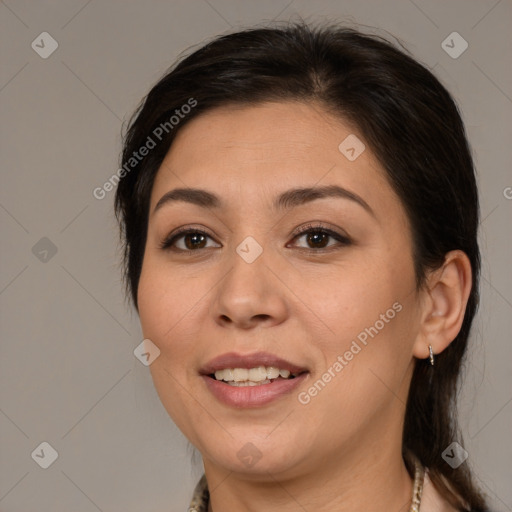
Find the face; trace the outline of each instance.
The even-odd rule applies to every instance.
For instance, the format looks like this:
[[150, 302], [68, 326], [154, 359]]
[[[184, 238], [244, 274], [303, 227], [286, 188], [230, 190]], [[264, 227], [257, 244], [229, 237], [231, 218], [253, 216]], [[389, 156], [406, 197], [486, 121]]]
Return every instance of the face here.
[[[319, 105], [292, 102], [213, 110], [191, 121], [178, 134], [155, 179], [151, 199], [147, 241], [138, 292], [138, 302], [143, 334], [160, 349], [160, 356], [149, 366], [160, 400], [176, 424], [201, 453], [206, 466], [263, 478], [268, 473], [291, 476], [338, 464], [341, 456], [383, 445], [399, 447], [406, 397], [412, 370], [412, 351], [421, 309], [415, 289], [410, 225], [400, 201], [386, 180], [385, 173], [368, 146], [359, 154], [365, 137], [348, 124], [329, 116]], [[250, 380], [260, 384], [239, 386], [216, 380], [211, 374], [223, 368], [236, 370], [218, 373], [219, 378]], [[217, 197], [174, 193], [174, 200], [167, 193], [182, 188], [203, 190]], [[296, 189], [323, 189], [325, 194], [293, 193]], [[286, 378], [286, 371], [277, 375], [271, 367], [291, 371], [295, 378]], [[189, 234], [177, 233], [185, 227]]]

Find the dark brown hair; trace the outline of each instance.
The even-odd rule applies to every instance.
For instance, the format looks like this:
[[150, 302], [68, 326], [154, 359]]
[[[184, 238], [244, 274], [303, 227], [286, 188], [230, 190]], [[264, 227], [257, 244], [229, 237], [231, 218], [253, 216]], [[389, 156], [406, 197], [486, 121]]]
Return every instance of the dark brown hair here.
[[[406, 461], [411, 453], [428, 467], [432, 481], [441, 494], [458, 510], [485, 511], [484, 500], [474, 484], [466, 462], [454, 470], [440, 455], [455, 440], [462, 444], [456, 413], [457, 382], [479, 298], [480, 255], [477, 240], [479, 206], [474, 167], [461, 117], [453, 98], [428, 69], [383, 38], [336, 25], [317, 27], [297, 22], [250, 29], [217, 37], [175, 64], [152, 89], [133, 115], [125, 135], [121, 164], [125, 171], [116, 191], [115, 210], [121, 228], [126, 286], [137, 309], [137, 291], [144, 253], [151, 191], [155, 176], [177, 132], [200, 113], [225, 105], [256, 105], [261, 102], [297, 100], [305, 103], [318, 102], [329, 112], [356, 127], [385, 169], [389, 182], [402, 201], [412, 226], [413, 250], [417, 288], [423, 287], [428, 270], [439, 268], [449, 250], [460, 249], [466, 253], [472, 265], [472, 287], [460, 332], [452, 343], [436, 357], [435, 367], [430, 368], [427, 360], [416, 360], [406, 409], [403, 436], [403, 453]], [[148, 145], [149, 137], [154, 145], [143, 158], [139, 149]], [[184, 110], [183, 105], [195, 105]]]

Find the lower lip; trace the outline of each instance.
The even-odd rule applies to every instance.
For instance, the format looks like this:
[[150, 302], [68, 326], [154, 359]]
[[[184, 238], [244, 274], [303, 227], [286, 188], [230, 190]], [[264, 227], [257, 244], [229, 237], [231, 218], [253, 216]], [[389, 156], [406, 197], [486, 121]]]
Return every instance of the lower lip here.
[[292, 379], [277, 379], [269, 384], [265, 384], [254, 386], [232, 386], [226, 383], [207, 376], [202, 376], [208, 388], [215, 397], [220, 401], [230, 406], [240, 408], [260, 407], [289, 394], [302, 384], [308, 374], [304, 373]]

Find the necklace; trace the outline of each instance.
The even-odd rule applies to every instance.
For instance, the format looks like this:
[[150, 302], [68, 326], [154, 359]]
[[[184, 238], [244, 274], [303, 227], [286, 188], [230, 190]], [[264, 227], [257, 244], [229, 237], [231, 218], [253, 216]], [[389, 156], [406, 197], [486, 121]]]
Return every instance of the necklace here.
[[420, 506], [424, 480], [425, 471], [424, 469], [417, 459], [415, 459], [415, 473], [413, 489], [412, 498], [412, 503], [409, 512], [420, 512]]

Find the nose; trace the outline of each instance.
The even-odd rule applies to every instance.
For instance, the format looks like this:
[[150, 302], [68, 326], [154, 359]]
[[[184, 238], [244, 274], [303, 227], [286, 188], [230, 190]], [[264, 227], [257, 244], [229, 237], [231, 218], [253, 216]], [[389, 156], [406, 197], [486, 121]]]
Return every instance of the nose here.
[[216, 322], [223, 327], [236, 327], [247, 330], [261, 325], [268, 327], [278, 325], [284, 321], [288, 313], [288, 306], [286, 292], [286, 288], [278, 278], [270, 263], [266, 259], [265, 251], [256, 260], [250, 263], [246, 261], [235, 252], [232, 261], [231, 267], [217, 288], [213, 300], [212, 309]]

